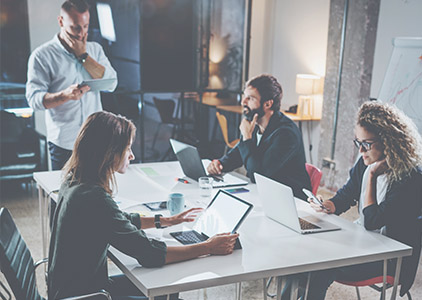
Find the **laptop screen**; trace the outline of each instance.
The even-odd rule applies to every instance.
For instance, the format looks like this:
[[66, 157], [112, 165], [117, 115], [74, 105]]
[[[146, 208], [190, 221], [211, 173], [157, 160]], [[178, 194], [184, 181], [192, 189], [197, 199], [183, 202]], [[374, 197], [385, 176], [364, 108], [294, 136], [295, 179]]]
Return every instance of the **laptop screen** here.
[[251, 210], [253, 205], [224, 191], [220, 190], [219, 191], [207, 208], [198, 219], [193, 229], [210, 237], [216, 234], [228, 232], [235, 232], [240, 226], [243, 221]]

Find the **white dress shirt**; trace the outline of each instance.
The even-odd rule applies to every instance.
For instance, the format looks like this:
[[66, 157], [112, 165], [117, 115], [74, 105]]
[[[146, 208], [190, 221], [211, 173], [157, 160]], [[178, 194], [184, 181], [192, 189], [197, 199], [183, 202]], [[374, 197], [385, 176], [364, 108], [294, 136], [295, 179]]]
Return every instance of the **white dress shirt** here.
[[[47, 134], [47, 139], [58, 146], [71, 151], [77, 135], [82, 124], [90, 114], [97, 112], [102, 110], [100, 92], [88, 92], [82, 96], [81, 100], [70, 100], [61, 105], [54, 108], [46, 109], [43, 104], [43, 99], [46, 93], [55, 93], [64, 90], [73, 84], [80, 83], [84, 80], [93, 79], [74, 55], [66, 50], [56, 34], [53, 39], [34, 50], [29, 59], [28, 66], [28, 74], [26, 86], [26, 96], [29, 106], [35, 110], [45, 110]], [[106, 68], [102, 79], [116, 78], [115, 84], [108, 90], [113, 92], [117, 85], [117, 75], [104, 53], [102, 46], [95, 42], [87, 42], [86, 47], [86, 52], [95, 60]]]

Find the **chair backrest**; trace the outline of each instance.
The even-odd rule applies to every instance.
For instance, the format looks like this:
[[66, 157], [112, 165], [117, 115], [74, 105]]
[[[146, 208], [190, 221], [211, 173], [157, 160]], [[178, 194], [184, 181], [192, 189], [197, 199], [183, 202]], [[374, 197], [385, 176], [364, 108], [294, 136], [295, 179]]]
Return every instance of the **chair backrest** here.
[[322, 172], [318, 168], [311, 164], [306, 163], [305, 165], [307, 173], [308, 173], [310, 178], [312, 190], [313, 194], [316, 194], [322, 177]]
[[173, 100], [167, 99], [159, 99], [153, 96], [153, 100], [156, 107], [159, 113], [161, 120], [162, 123], [168, 124], [172, 124], [174, 119], [173, 116], [175, 107], [175, 103]]
[[216, 114], [217, 119], [219, 123], [222, 133], [224, 141], [225, 141], [226, 145], [228, 145], [230, 144], [228, 138], [228, 129], [227, 120], [225, 116], [221, 114], [217, 111]]
[[17, 300], [43, 300], [44, 298], [40, 296], [36, 284], [34, 261], [30, 252], [15, 224], [9, 212], [6, 208], [0, 208], [0, 265], [2, 273], [4, 274], [9, 285]]

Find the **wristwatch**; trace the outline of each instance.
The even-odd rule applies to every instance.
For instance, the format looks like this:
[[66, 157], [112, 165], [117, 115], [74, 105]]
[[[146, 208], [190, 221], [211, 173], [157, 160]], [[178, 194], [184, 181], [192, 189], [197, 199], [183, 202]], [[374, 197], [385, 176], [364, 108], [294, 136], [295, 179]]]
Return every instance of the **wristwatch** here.
[[156, 228], [158, 229], [163, 228], [161, 225], [161, 220], [159, 219], [163, 216], [160, 214], [156, 214], [154, 217], [154, 223]]
[[82, 64], [84, 64], [88, 56], [88, 53], [84, 52], [86, 53], [84, 53], [78, 57], [78, 61]]

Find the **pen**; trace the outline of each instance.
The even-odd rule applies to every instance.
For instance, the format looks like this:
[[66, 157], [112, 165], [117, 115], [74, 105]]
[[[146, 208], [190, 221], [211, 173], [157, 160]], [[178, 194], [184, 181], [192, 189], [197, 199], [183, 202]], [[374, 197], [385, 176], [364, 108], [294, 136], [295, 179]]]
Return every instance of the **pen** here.
[[188, 184], [190, 183], [186, 180], [182, 178], [176, 178], [176, 181], [187, 184]]

